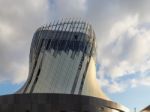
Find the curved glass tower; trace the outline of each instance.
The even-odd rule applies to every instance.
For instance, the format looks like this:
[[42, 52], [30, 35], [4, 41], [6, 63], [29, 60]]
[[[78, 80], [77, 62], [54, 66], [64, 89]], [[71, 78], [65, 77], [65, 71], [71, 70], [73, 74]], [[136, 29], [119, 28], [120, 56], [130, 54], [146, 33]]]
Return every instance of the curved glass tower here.
[[31, 46], [30, 57], [30, 65], [28, 81], [27, 80], [26, 84], [22, 90], [23, 93], [58, 93], [75, 94], [79, 94], [98, 97], [105, 98], [106, 98], [102, 91], [101, 92], [99, 88], [96, 79], [95, 59], [96, 51], [95, 38], [95, 34], [90, 24], [80, 21], [63, 21], [55, 23], [48, 25], [50, 26], [45, 26], [38, 29], [34, 35]]
[[[60, 21], [52, 23], [47, 26], [40, 27], [35, 33], [31, 44], [29, 66], [29, 73], [28, 78], [25, 84], [17, 93], [19, 95], [23, 94], [24, 95], [29, 95], [31, 98], [30, 103], [34, 102], [35, 99], [31, 99], [38, 94], [39, 101], [35, 102], [38, 103], [44, 101], [49, 104], [50, 102], [52, 108], [44, 112], [49, 112], [49, 110], [53, 112], [58, 112], [57, 108], [61, 112], [66, 112], [66, 107], [71, 112], [89, 112], [87, 111], [95, 112], [99, 112], [103, 111], [108, 112], [122, 112], [129, 111], [124, 106], [120, 105], [109, 100], [102, 91], [99, 87], [96, 78], [96, 49], [95, 34], [90, 24], [82, 21], [68, 20], [70, 21]], [[28, 97], [26, 96], [22, 96], [22, 99]], [[48, 98], [43, 100], [46, 96]], [[62, 103], [66, 101], [69, 103]]]

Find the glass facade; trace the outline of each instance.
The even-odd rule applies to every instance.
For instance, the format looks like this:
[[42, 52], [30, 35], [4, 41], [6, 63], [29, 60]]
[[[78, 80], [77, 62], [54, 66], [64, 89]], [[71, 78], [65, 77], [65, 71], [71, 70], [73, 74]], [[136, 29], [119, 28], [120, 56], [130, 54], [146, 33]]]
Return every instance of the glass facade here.
[[35, 33], [32, 41], [30, 53], [30, 65], [29, 76], [27, 81], [25, 85], [20, 92], [25, 93], [58, 93], [75, 94], [79, 94], [98, 97], [103, 98], [107, 98], [99, 88], [97, 83], [96, 82], [96, 78], [95, 59], [96, 51], [95, 38], [95, 34], [90, 24], [80, 21], [62, 21], [64, 22], [59, 22], [51, 24], [47, 26], [40, 27]]
[[35, 33], [32, 41], [30, 53], [30, 67], [28, 80], [22, 90], [23, 93], [58, 93], [75, 94], [79, 94], [98, 97], [102, 97], [106, 98], [102, 91], [99, 90], [98, 84], [94, 83], [96, 82], [95, 56], [96, 51], [95, 38], [95, 34], [90, 24], [80, 21], [62, 21], [64, 22], [59, 22], [48, 25], [49, 26], [40, 27]]
[[[88, 97], [84, 100], [81, 100], [85, 103], [82, 106], [87, 103], [88, 100], [89, 105], [94, 105], [89, 107], [90, 108], [84, 107], [88, 110], [94, 106], [95, 110], [94, 112], [125, 112], [121, 110], [128, 110], [123, 106], [121, 106], [109, 100], [101, 90], [98, 85], [99, 85], [96, 79], [96, 49], [95, 34], [90, 24], [82, 21], [75, 21], [72, 20], [68, 21], [62, 21], [54, 23], [50, 23], [50, 25], [44, 26], [39, 28], [35, 33], [31, 44], [29, 66], [29, 74], [28, 79], [25, 84], [17, 93], [32, 93], [31, 96], [37, 93], [41, 98], [40, 99], [46, 95], [45, 92], [49, 96], [56, 93], [60, 98], [66, 95], [69, 95], [64, 99], [70, 101], [69, 97], [74, 99], [76, 95], [79, 99], [78, 103], [83, 103], [80, 100], [80, 94], [81, 98]], [[90, 98], [91, 95], [94, 98]], [[95, 100], [94, 97], [98, 97]], [[77, 108], [81, 109], [78, 106]], [[75, 106], [77, 105], [73, 105], [73, 107]]]
[[96, 48], [95, 41], [95, 34], [90, 24], [87, 23], [82, 21], [75, 21], [72, 20], [68, 21], [64, 21], [52, 23], [49, 24], [51, 25], [40, 27], [35, 33], [32, 42], [30, 52], [30, 63], [28, 80], [24, 86], [20, 91], [22, 93], [57, 93], [76, 94], [80, 94], [99, 97], [104, 97], [106, 98], [102, 91], [99, 90], [98, 84], [96, 84], [95, 61]]

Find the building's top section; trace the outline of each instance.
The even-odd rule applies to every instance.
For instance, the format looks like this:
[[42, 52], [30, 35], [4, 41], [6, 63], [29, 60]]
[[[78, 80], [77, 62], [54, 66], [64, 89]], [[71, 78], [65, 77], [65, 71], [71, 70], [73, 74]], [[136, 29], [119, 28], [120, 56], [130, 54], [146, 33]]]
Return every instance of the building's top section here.
[[30, 57], [30, 59], [34, 58], [35, 56], [31, 55], [34, 54], [38, 56], [38, 52], [39, 53], [41, 48], [43, 48], [46, 50], [52, 49], [57, 50], [63, 50], [67, 51], [70, 49], [73, 51], [81, 51], [87, 54], [88, 54], [88, 47], [92, 47], [94, 43], [94, 47], [93, 51], [95, 52], [95, 46], [96, 48], [95, 41], [95, 35], [94, 31], [89, 23], [83, 21], [77, 20], [73, 20], [69, 19], [71, 20], [63, 20], [55, 22], [55, 21], [51, 23], [48, 25], [38, 28], [34, 35], [31, 46]]
[[55, 21], [49, 24], [50, 25], [43, 26], [37, 29], [37, 31], [45, 30], [58, 31], [72, 32], [85, 33], [89, 35], [91, 36], [89, 37], [94, 37], [91, 35], [95, 35], [91, 25], [90, 24], [86, 22], [81, 20], [76, 20], [71, 19], [67, 20], [63, 20], [55, 22]]

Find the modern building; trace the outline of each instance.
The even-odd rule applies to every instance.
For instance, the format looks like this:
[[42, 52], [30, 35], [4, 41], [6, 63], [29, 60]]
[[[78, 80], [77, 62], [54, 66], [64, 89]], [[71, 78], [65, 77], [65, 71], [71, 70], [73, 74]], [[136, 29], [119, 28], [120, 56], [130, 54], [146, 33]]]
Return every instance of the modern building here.
[[150, 105], [141, 110], [141, 112], [150, 112]]
[[[11, 112], [14, 108], [14, 112], [75, 112], [126, 112], [129, 110], [122, 105], [116, 103], [111, 101], [103, 92], [98, 85], [96, 78], [96, 47], [95, 34], [90, 24], [82, 21], [70, 20], [65, 21], [59, 21], [52, 23], [46, 26], [40, 27], [35, 33], [31, 44], [29, 66], [29, 75], [27, 80], [25, 84], [15, 95], [1, 96], [0, 99], [0, 103], [8, 101], [10, 105], [11, 104], [16, 104], [17, 106], [12, 105], [10, 106], [6, 106], [7, 108], [4, 108], [5, 106], [1, 106], [2, 111], [6, 110], [8, 112], [8, 108], [11, 110]], [[11, 101], [9, 102], [10, 97]]]

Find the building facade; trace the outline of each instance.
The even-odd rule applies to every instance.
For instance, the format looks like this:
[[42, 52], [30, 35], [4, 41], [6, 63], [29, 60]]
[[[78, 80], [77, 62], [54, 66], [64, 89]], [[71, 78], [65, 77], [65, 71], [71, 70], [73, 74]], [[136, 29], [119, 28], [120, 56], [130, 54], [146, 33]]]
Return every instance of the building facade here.
[[[18, 97], [25, 94], [29, 94], [28, 98], [34, 96], [38, 94], [39, 95], [38, 99], [42, 100], [45, 96], [52, 98], [52, 95], [56, 100], [68, 101], [68, 103], [72, 103], [71, 107], [74, 108], [68, 111], [82, 111], [82, 109], [86, 107], [88, 111], [98, 112], [104, 111], [113, 112], [119, 112], [128, 111], [128, 109], [121, 105], [110, 101], [99, 87], [96, 78], [96, 49], [95, 34], [93, 30], [91, 25], [85, 22], [81, 21], [71, 20], [66, 21], [58, 21], [50, 24], [46, 26], [40, 27], [35, 33], [31, 44], [29, 66], [29, 75], [27, 80], [25, 84], [17, 93]], [[53, 107], [51, 111], [55, 112], [56, 110], [60, 111], [58, 107], [55, 107], [52, 103]], [[55, 103], [61, 107], [61, 103], [59, 101], [55, 101]], [[52, 100], [48, 100], [44, 101], [49, 104]], [[89, 103], [84, 102], [83, 99], [87, 100]], [[74, 97], [79, 100], [74, 101]], [[73, 103], [76, 102], [77, 106]], [[98, 108], [104, 108], [101, 110]], [[29, 111], [33, 111], [30, 108]], [[64, 98], [65, 95], [65, 100]]]
[[106, 98], [106, 97], [103, 92], [99, 89], [96, 79], [96, 68], [95, 63], [96, 65], [95, 59], [96, 51], [95, 38], [95, 34], [91, 26], [85, 22], [75, 21], [64, 21], [66, 22], [62, 22], [54, 23], [51, 25], [39, 28], [34, 35], [33, 40], [31, 45], [30, 58], [30, 64], [29, 77], [27, 82], [23, 89], [20, 91], [23, 93], [55, 93], [74, 94], [78, 94], [99, 97]]
[[141, 110], [140, 112], [150, 112], [150, 105], [148, 105], [148, 106]]

